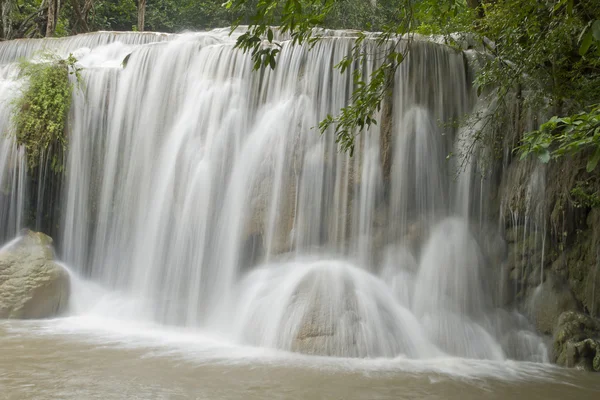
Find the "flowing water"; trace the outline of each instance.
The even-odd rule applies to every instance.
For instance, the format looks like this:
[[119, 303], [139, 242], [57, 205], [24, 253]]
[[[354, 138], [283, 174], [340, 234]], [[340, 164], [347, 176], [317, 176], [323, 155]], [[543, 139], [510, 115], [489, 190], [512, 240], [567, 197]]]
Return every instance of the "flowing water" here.
[[[68, 130], [69, 144], [63, 179], [53, 178], [45, 159], [35, 179], [28, 179], [25, 155], [9, 134], [0, 138], [0, 242], [13, 238], [21, 227], [52, 228], [59, 256], [71, 270], [73, 291], [68, 315], [53, 321], [1, 322], [0, 382], [6, 398], [472, 398], [598, 396], [600, 386], [590, 375], [551, 367], [547, 339], [537, 335], [523, 315], [499, 306], [496, 255], [504, 244], [498, 242], [497, 211], [490, 201], [491, 184], [485, 171], [485, 149], [476, 148], [465, 169], [461, 159], [447, 154], [462, 154], [474, 130], [449, 124], [483, 107], [471, 89], [472, 70], [462, 52], [422, 40], [412, 42], [408, 59], [399, 68], [375, 125], [358, 135], [354, 158], [339, 152], [332, 131], [319, 136], [317, 122], [346, 105], [353, 89], [352, 70], [343, 75], [333, 68], [353, 47], [353, 32], [330, 31], [311, 49], [291, 45], [284, 36], [277, 69], [253, 71], [251, 59], [235, 49], [227, 30], [177, 35], [97, 33], [62, 39], [0, 42], [0, 130], [10, 131], [10, 102], [22, 85], [15, 63], [20, 57], [36, 59], [44, 48], [65, 56], [72, 51], [82, 68], [82, 85], [76, 86]], [[369, 74], [382, 60], [372, 40], [366, 40], [363, 73]]]

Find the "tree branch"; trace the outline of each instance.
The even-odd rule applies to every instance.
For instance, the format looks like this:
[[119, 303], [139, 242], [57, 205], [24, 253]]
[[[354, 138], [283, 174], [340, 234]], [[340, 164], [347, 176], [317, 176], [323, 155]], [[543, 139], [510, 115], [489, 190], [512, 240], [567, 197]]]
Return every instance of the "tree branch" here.
[[29, 28], [31, 22], [36, 22], [35, 19], [36, 17], [40, 17], [44, 15], [44, 14], [48, 8], [48, 6], [42, 6], [42, 7], [27, 17], [19, 26], [19, 27], [16, 32], [13, 36], [18, 38], [19, 37], [23, 37], [25, 33]]

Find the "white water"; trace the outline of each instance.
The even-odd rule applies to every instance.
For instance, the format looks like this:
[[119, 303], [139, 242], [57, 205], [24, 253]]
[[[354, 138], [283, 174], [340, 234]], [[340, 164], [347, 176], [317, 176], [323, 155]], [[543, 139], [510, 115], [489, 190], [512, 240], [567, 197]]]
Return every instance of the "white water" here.
[[[23, 212], [25, 208], [26, 164], [23, 150], [18, 149], [13, 138], [3, 134], [0, 138], [0, 228], [0, 243], [14, 236], [19, 228], [23, 226], [24, 220]], [[0, 66], [1, 73], [0, 78], [0, 134], [9, 132], [11, 111], [10, 100], [18, 84], [12, 78], [14, 74], [14, 68]], [[5, 76], [10, 79], [1, 79]]]
[[[345, 106], [352, 91], [351, 69], [345, 76], [332, 69], [353, 47], [350, 33], [331, 32], [310, 51], [284, 42], [277, 69], [255, 72], [248, 57], [233, 49], [234, 40], [221, 30], [208, 33], [172, 35], [98, 33], [53, 41], [8, 42], [0, 44], [1, 85], [15, 84], [9, 63], [46, 45], [64, 55], [74, 52], [83, 68], [84, 89], [75, 93], [69, 129], [69, 150], [61, 200], [59, 251], [65, 262], [100, 288], [95, 299], [107, 290], [121, 294], [91, 308], [76, 304], [74, 311], [106, 314], [121, 327], [136, 319], [155, 328], [157, 324], [201, 330], [239, 344], [339, 357], [405, 357], [416, 359], [455, 357], [501, 360], [547, 361], [545, 346], [519, 315], [494, 308], [489, 289], [489, 270], [500, 266], [486, 265], [476, 227], [487, 223], [482, 180], [473, 178], [477, 168], [470, 168], [455, 180], [456, 166], [445, 158], [458, 145], [457, 130], [441, 124], [469, 113], [474, 105], [463, 54], [442, 46], [417, 40], [396, 76], [392, 98], [392, 132], [380, 131], [385, 121], [358, 136], [356, 156], [339, 153], [331, 132], [321, 137], [315, 128], [321, 119]], [[0, 211], [12, 221], [3, 232], [7, 238], [24, 225], [25, 187], [24, 159], [7, 136], [0, 138], [1, 154], [15, 154], [0, 159], [0, 177], [14, 185], [9, 197], [1, 197]], [[366, 70], [375, 69], [378, 57], [370, 57]], [[375, 54], [375, 45], [367, 40], [365, 49]], [[391, 163], [384, 163], [384, 152], [391, 151]], [[8, 125], [8, 115], [1, 114], [0, 124]], [[77, 292], [73, 300], [86, 303]], [[130, 54], [125, 69], [121, 62]], [[2, 92], [4, 102], [11, 96]]]

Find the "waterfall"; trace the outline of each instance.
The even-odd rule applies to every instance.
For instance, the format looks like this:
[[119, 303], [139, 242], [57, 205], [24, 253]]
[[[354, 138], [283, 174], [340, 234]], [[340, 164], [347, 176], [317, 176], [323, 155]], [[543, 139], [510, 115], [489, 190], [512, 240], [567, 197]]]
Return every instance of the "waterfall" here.
[[14, 137], [9, 134], [11, 119], [11, 101], [19, 85], [15, 80], [15, 70], [12, 66], [5, 67], [0, 65], [0, 136], [0, 172], [0, 242], [2, 243], [15, 236], [19, 229], [25, 225], [25, 200], [27, 187], [26, 170], [26, 161], [23, 149], [18, 148]]
[[[19, 57], [33, 57], [41, 50], [75, 54], [82, 69], [83, 85], [74, 91], [68, 131], [69, 146], [60, 201], [58, 249], [62, 259], [77, 272], [103, 286], [137, 298], [139, 306], [130, 317], [219, 332], [237, 342], [306, 353], [337, 356], [426, 358], [446, 355], [494, 359], [513, 358], [543, 360], [545, 348], [534, 334], [514, 339], [514, 331], [529, 332], [520, 317], [494, 308], [486, 284], [489, 271], [476, 230], [487, 222], [486, 182], [476, 165], [458, 173], [455, 163], [447, 158], [469, 134], [448, 123], [473, 111], [477, 100], [471, 89], [469, 66], [462, 52], [421, 39], [414, 40], [407, 60], [397, 69], [391, 94], [373, 126], [358, 135], [354, 157], [339, 151], [332, 131], [319, 135], [318, 122], [348, 104], [353, 88], [354, 64], [345, 75], [333, 68], [353, 49], [353, 32], [329, 31], [313, 47], [293, 46], [284, 36], [277, 68], [253, 71], [250, 58], [234, 48], [235, 38], [225, 30], [175, 35], [102, 32], [61, 39], [27, 40], [0, 43], [0, 85], [19, 85], [13, 66]], [[26, 159], [8, 134], [0, 137], [0, 194], [1, 239], [7, 239], [26, 224]], [[364, 41], [364, 72], [375, 70], [381, 60], [374, 40]], [[8, 131], [10, 120], [5, 107], [0, 113], [0, 129]], [[12, 95], [1, 91], [0, 100], [9, 102]]]

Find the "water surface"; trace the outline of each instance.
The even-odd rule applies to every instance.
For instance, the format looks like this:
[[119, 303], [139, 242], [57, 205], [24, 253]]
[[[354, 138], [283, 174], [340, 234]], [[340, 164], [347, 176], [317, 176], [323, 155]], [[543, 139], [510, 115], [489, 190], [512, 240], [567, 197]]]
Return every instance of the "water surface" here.
[[258, 348], [234, 346], [198, 332], [167, 330], [149, 326], [123, 325], [100, 319], [76, 317], [45, 321], [4, 321], [0, 323], [0, 375], [1, 399], [318, 399], [594, 399], [600, 398], [600, 376], [582, 371], [561, 369], [553, 366], [533, 363], [480, 361], [451, 358], [431, 360], [382, 359], [370, 360], [312, 357]]

